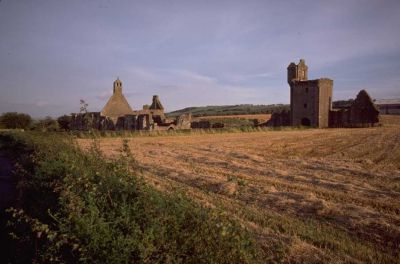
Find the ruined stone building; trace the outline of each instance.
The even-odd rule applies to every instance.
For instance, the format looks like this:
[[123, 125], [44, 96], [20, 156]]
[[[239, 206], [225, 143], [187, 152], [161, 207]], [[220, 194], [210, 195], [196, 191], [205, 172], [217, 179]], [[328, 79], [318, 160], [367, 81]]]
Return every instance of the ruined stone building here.
[[356, 98], [348, 108], [336, 109], [330, 110], [329, 123], [329, 127], [363, 127], [372, 126], [379, 122], [379, 110], [377, 106], [373, 102], [370, 96], [365, 90], [361, 90], [358, 94]]
[[122, 89], [122, 83], [118, 78], [113, 84], [113, 93], [101, 111], [102, 112], [90, 112], [86, 113], [72, 114], [71, 130], [88, 130], [92, 129], [101, 130], [163, 130], [186, 129], [190, 129], [191, 118], [190, 114], [180, 116], [175, 119], [169, 119], [165, 116], [164, 109], [161, 103], [158, 95], [154, 95], [150, 106], [145, 105], [142, 110], [133, 110], [123, 94]]
[[287, 68], [287, 80], [290, 87], [290, 112], [273, 113], [270, 120], [260, 126], [308, 126], [320, 128], [335, 127], [360, 127], [373, 126], [379, 122], [379, 110], [365, 90], [361, 90], [354, 101], [348, 107], [340, 109], [332, 109], [333, 80], [327, 78], [323, 78], [312, 80], [308, 80], [308, 68], [303, 59], [297, 64], [291, 62]]
[[287, 69], [288, 82], [290, 87], [290, 124], [293, 126], [301, 125], [321, 128], [332, 127], [359, 127], [372, 126], [379, 122], [379, 111], [368, 94], [365, 90], [361, 90], [348, 109], [332, 109], [333, 80], [326, 78], [322, 78], [314, 80], [308, 80], [308, 68], [303, 59], [297, 64], [291, 62]]
[[329, 126], [329, 112], [331, 111], [332, 99], [333, 81], [330, 79], [324, 78], [313, 80], [308, 80], [308, 68], [306, 65], [304, 60], [300, 60], [299, 64], [292, 63], [288, 66], [287, 71], [288, 82], [290, 87], [291, 125], [296, 126], [300, 125], [324, 128]]

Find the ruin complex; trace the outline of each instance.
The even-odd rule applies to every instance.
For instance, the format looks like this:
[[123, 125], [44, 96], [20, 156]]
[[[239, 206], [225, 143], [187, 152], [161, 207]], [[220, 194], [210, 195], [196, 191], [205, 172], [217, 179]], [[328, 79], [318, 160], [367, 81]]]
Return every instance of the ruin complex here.
[[267, 122], [257, 126], [307, 126], [319, 128], [336, 127], [364, 127], [373, 126], [379, 123], [379, 110], [369, 95], [365, 90], [361, 90], [354, 101], [349, 106], [338, 109], [332, 109], [333, 80], [326, 78], [322, 78], [314, 80], [308, 80], [308, 67], [302, 58], [297, 65], [292, 61], [287, 68], [287, 78], [290, 88], [290, 111], [275, 112]]
[[[373, 126], [379, 122], [379, 110], [365, 90], [361, 90], [351, 105], [337, 109], [332, 109], [333, 80], [326, 78], [308, 80], [308, 67], [302, 58], [297, 65], [292, 61], [287, 68], [287, 81], [290, 87], [290, 111], [284, 111], [272, 114], [271, 118], [266, 122], [254, 126], [308, 126], [317, 128], [340, 127], [362, 127]], [[154, 95], [150, 106], [146, 105], [140, 110], [132, 109], [122, 92], [122, 83], [118, 78], [113, 84], [113, 93], [101, 112], [93, 112], [72, 114], [71, 130], [89, 130], [93, 129], [102, 130], [166, 130], [200, 128], [198, 129], [223, 128], [224, 124], [220, 123], [211, 125], [210, 121], [204, 120], [191, 122], [191, 114], [182, 115], [173, 120], [166, 117], [163, 106], [158, 95]]]
[[72, 114], [71, 130], [89, 130], [93, 129], [100, 130], [164, 130], [187, 129], [191, 129], [191, 114], [182, 115], [174, 119], [168, 119], [165, 115], [163, 106], [161, 103], [158, 95], [154, 95], [150, 106], [145, 105], [142, 110], [133, 110], [126, 99], [122, 92], [122, 82], [118, 79], [113, 84], [113, 93], [101, 111], [102, 112], [92, 112]]

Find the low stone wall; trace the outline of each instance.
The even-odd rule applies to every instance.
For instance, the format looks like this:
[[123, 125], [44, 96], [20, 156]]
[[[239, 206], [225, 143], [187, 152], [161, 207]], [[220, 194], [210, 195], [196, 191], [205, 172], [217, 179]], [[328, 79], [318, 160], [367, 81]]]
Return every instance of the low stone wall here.
[[191, 128], [196, 129], [207, 129], [211, 128], [211, 124], [210, 122], [205, 120], [200, 120], [202, 121], [195, 121], [191, 123]]
[[270, 120], [264, 123], [259, 125], [260, 126], [278, 127], [281, 126], [290, 126], [290, 111], [286, 111], [284, 110], [280, 112], [276, 112], [272, 113]]
[[70, 127], [71, 130], [80, 130], [84, 131], [91, 130], [138, 130], [162, 130], [169, 126], [173, 127], [173, 129], [190, 129], [191, 115], [184, 115], [180, 116], [175, 120], [169, 123], [165, 123], [166, 120], [161, 118], [160, 116], [154, 116], [150, 114], [126, 115], [119, 117], [115, 123], [111, 118], [103, 116], [98, 112], [89, 112], [87, 113], [72, 114], [72, 119]]

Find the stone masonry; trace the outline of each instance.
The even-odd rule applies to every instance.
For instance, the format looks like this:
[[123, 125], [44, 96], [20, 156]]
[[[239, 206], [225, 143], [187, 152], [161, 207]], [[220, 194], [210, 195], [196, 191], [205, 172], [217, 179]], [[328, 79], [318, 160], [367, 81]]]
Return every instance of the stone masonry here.
[[308, 80], [308, 68], [303, 59], [302, 58], [298, 64], [291, 62], [287, 69], [288, 82], [290, 86], [290, 100], [291, 116], [290, 121], [292, 126], [301, 126], [299, 125], [324, 128], [329, 126], [329, 111], [331, 110], [332, 100], [333, 80], [324, 78], [313, 80]]

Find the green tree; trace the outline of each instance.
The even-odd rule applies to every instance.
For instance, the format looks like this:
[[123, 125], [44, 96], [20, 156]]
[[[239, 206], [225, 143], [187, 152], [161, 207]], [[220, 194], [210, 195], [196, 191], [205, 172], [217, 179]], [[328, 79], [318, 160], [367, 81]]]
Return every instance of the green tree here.
[[44, 132], [49, 131], [56, 131], [60, 128], [59, 127], [58, 121], [49, 116], [48, 116], [43, 119], [38, 120], [34, 127], [35, 130], [39, 130]]
[[82, 99], [80, 99], [80, 113], [83, 114], [83, 118], [85, 123], [88, 130], [91, 131], [93, 130], [93, 119], [92, 115], [88, 112], [88, 103], [86, 103], [86, 101]]
[[11, 129], [28, 129], [32, 122], [32, 119], [30, 115], [22, 113], [12, 112], [8, 112], [3, 114], [0, 116], [0, 126], [4, 128]]
[[82, 99], [80, 99], [80, 113], [87, 113], [88, 111], [87, 106], [88, 108], [88, 103]]
[[70, 126], [72, 119], [73, 118], [69, 115], [65, 115], [58, 117], [57, 121], [59, 125], [59, 128], [68, 131], [66, 130], [70, 130]]

